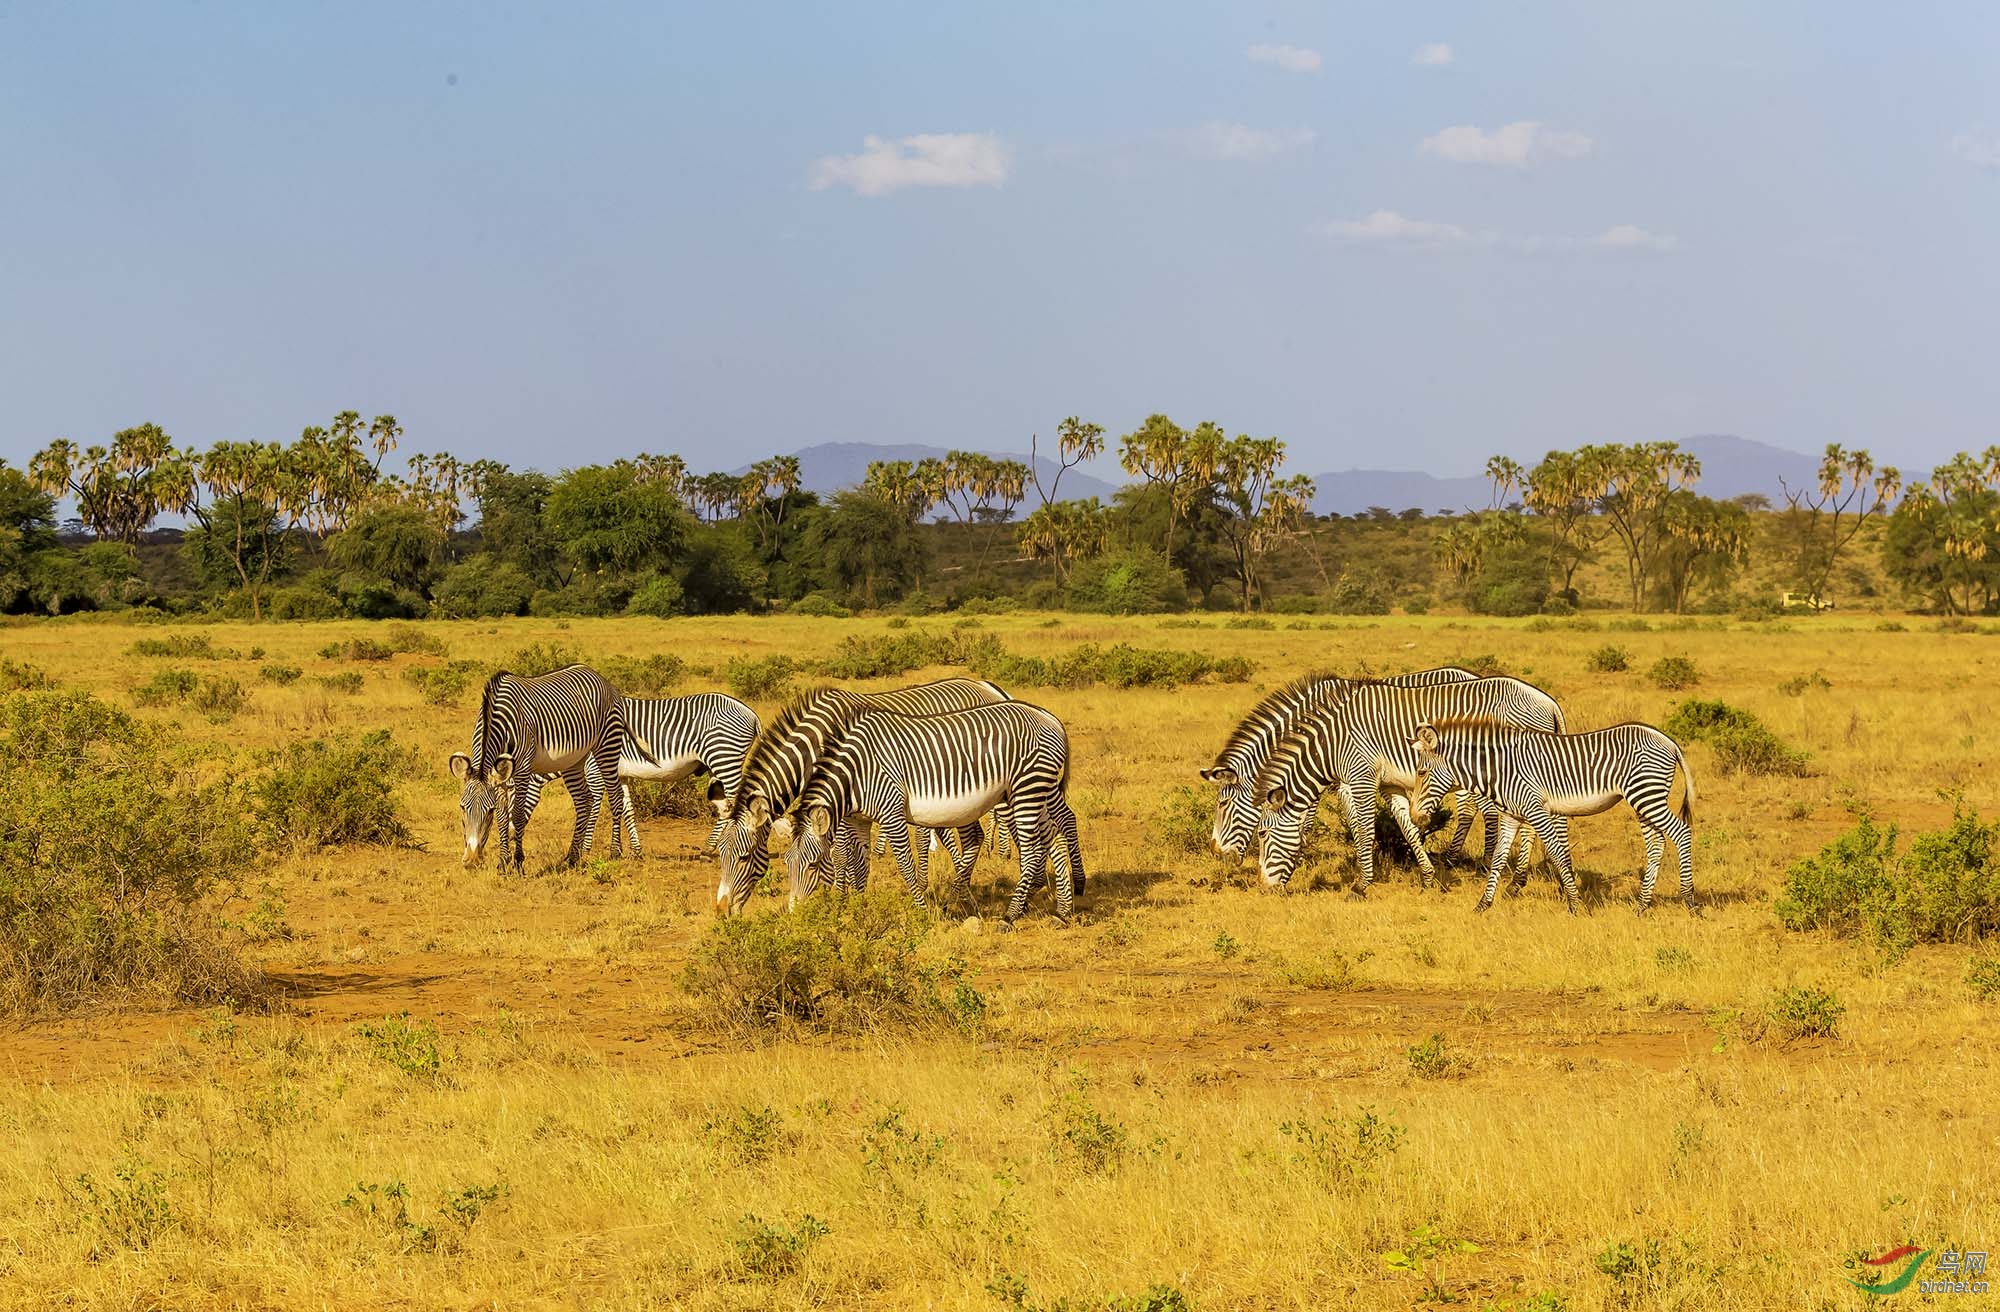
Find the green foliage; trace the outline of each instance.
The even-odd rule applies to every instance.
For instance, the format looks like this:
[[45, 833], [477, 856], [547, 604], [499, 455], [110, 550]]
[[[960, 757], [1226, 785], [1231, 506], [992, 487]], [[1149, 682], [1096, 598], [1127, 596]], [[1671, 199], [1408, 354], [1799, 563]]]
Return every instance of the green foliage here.
[[238, 680], [222, 676], [198, 676], [187, 669], [160, 670], [146, 683], [133, 690], [134, 703], [143, 706], [158, 706], [172, 704], [188, 704], [215, 722], [227, 721], [241, 708], [245, 694]]
[[625, 696], [654, 698], [669, 695], [685, 676], [686, 664], [678, 655], [655, 652], [639, 658], [613, 656], [600, 659], [595, 668]]
[[209, 633], [172, 633], [162, 638], [143, 638], [133, 643], [127, 652], [135, 656], [183, 659], [236, 659], [238, 652], [214, 648]]
[[1344, 991], [1353, 987], [1356, 981], [1355, 963], [1344, 952], [1330, 950], [1323, 956], [1301, 960], [1286, 958], [1279, 963], [1278, 977], [1289, 986], [1316, 991]]
[[233, 678], [214, 676], [202, 678], [188, 697], [189, 704], [212, 721], [221, 722], [231, 718], [243, 705], [245, 694], [241, 684]]
[[780, 697], [800, 670], [799, 663], [783, 653], [759, 659], [732, 659], [726, 665], [724, 675], [726, 684], [733, 696], [745, 701], [773, 699]]
[[1588, 668], [1595, 672], [1608, 673], [1625, 672], [1629, 665], [1629, 654], [1624, 648], [1614, 645], [1605, 645], [1594, 650], [1589, 657], [1587, 663]]
[[1440, 1033], [1434, 1033], [1426, 1039], [1407, 1048], [1406, 1055], [1411, 1072], [1420, 1079], [1439, 1080], [1459, 1078], [1470, 1070], [1471, 1060]]
[[387, 500], [370, 504], [351, 517], [346, 527], [328, 542], [328, 555], [343, 568], [385, 582], [397, 589], [421, 593], [436, 579], [446, 542], [436, 520], [417, 505]]
[[411, 753], [395, 744], [386, 728], [355, 738], [348, 736], [292, 742], [263, 756], [265, 771], [251, 791], [258, 825], [275, 841], [318, 848], [350, 843], [407, 845], [414, 841], [393, 791], [394, 783], [415, 768]]
[[1208, 678], [1224, 683], [1245, 682], [1253, 669], [1246, 659], [1238, 657], [1213, 658], [1203, 653], [1136, 648], [1122, 642], [1106, 649], [1095, 644], [1081, 644], [1065, 655], [1047, 658], [1018, 656], [1010, 652], [989, 635], [971, 653], [975, 672], [1004, 686], [1047, 686], [1079, 688], [1102, 684], [1117, 687], [1157, 686], [1169, 688]]
[[499, 666], [522, 678], [536, 677], [582, 662], [581, 653], [574, 648], [560, 642], [536, 642], [518, 649]]
[[389, 660], [395, 653], [395, 649], [386, 644], [367, 637], [356, 637], [332, 642], [322, 647], [318, 654], [322, 659], [358, 662], [377, 662]]
[[1611, 1307], [1676, 1307], [1697, 1306], [1708, 1301], [1721, 1277], [1721, 1268], [1699, 1261], [1696, 1246], [1682, 1238], [1672, 1249], [1655, 1238], [1614, 1242], [1595, 1256], [1595, 1267], [1612, 1281], [1611, 1297], [1607, 1301]]
[[570, 557], [586, 571], [610, 570], [628, 571], [667, 566], [681, 553], [694, 525], [679, 501], [676, 489], [665, 482], [645, 479], [633, 465], [620, 464], [608, 466], [585, 466], [566, 471], [547, 496], [545, 519], [546, 527]]
[[100, 1235], [118, 1248], [144, 1250], [164, 1232], [177, 1223], [166, 1188], [166, 1174], [135, 1154], [128, 1144], [109, 1182], [101, 1184], [89, 1172], [75, 1178], [85, 1219]]
[[363, 689], [364, 681], [360, 671], [344, 671], [334, 674], [315, 677], [315, 682], [332, 693], [349, 696], [358, 695]]
[[1726, 775], [1743, 774], [1758, 776], [1803, 777], [1810, 773], [1805, 755], [1790, 748], [1751, 713], [1718, 700], [1688, 699], [1678, 704], [1662, 726], [1664, 731], [1680, 742], [1706, 741], [1713, 751], [1719, 769]]
[[767, 585], [767, 572], [741, 530], [734, 525], [699, 529], [687, 544], [677, 578], [682, 594], [680, 610], [695, 614], [721, 614], [748, 610], [759, 602]]
[[1119, 615], [1184, 610], [1187, 605], [1187, 583], [1182, 571], [1171, 566], [1163, 554], [1137, 549], [1106, 554], [1078, 561], [1070, 572], [1065, 589], [1070, 606], [1080, 610]]
[[1691, 660], [1680, 656], [1668, 656], [1660, 659], [1649, 669], [1648, 676], [1655, 686], [1667, 691], [1680, 691], [1697, 685], [1700, 681], [1700, 675]]
[[483, 552], [447, 569], [434, 588], [433, 597], [439, 614], [446, 618], [501, 618], [525, 614], [537, 589], [535, 580], [519, 566]]
[[1390, 1160], [1399, 1151], [1407, 1134], [1404, 1126], [1380, 1115], [1369, 1105], [1345, 1120], [1323, 1113], [1311, 1119], [1303, 1117], [1279, 1124], [1279, 1133], [1292, 1142], [1291, 1160], [1294, 1167], [1315, 1183], [1335, 1193], [1372, 1188], [1378, 1183]]
[[1791, 866], [1774, 909], [1781, 923], [1793, 930], [1825, 929], [1844, 937], [1860, 937], [1893, 956], [1920, 942], [1965, 942], [2000, 934], [2000, 824], [1982, 824], [1977, 815], [1960, 807], [1948, 829], [1922, 834], [1898, 857], [1896, 829], [1881, 830], [1865, 815], [1852, 829], [1816, 854]]
[[134, 689], [132, 695], [135, 703], [142, 706], [154, 706], [184, 701], [193, 693], [199, 682], [199, 677], [191, 671], [182, 669], [159, 670], [145, 683]]
[[725, 1160], [747, 1165], [758, 1165], [770, 1159], [783, 1138], [781, 1116], [768, 1105], [760, 1108], [741, 1103], [729, 1116], [704, 1121], [702, 1131]]
[[1239, 954], [1241, 947], [1240, 942], [1226, 931], [1218, 933], [1211, 946], [1217, 957], [1225, 961], [1232, 959]]
[[850, 618], [853, 611], [821, 592], [811, 592], [790, 606], [791, 613], [810, 617], [833, 618]]
[[444, 1070], [445, 1060], [435, 1023], [427, 1020], [412, 1020], [408, 1011], [401, 1011], [377, 1023], [360, 1023], [355, 1028], [356, 1035], [367, 1042], [372, 1053], [380, 1060], [413, 1079], [438, 1086], [448, 1086], [450, 1081]]
[[2000, 956], [1975, 956], [1968, 966], [1965, 982], [1979, 1000], [1986, 1001], [2000, 995]]
[[734, 917], [716, 922], [691, 952], [681, 983], [715, 1025], [735, 1030], [766, 1031], [790, 1024], [817, 1031], [855, 1031], [884, 1026], [960, 1028], [980, 1010], [964, 994], [972, 990], [965, 962], [926, 943], [934, 927], [929, 912], [911, 905], [901, 891], [885, 889], [858, 896], [811, 898], [790, 914]]
[[296, 682], [302, 677], [302, 671], [299, 667], [276, 664], [266, 664], [260, 668], [259, 677], [266, 682], [281, 686], [287, 686]]
[[1480, 1251], [1480, 1246], [1462, 1238], [1454, 1237], [1430, 1224], [1425, 1224], [1412, 1229], [1403, 1248], [1385, 1251], [1380, 1255], [1384, 1266], [1391, 1270], [1423, 1275], [1427, 1283], [1424, 1300], [1442, 1303], [1456, 1301], [1442, 1283], [1442, 1266], [1450, 1257], [1466, 1255]]
[[274, 589], [269, 598], [266, 609], [270, 619], [282, 621], [309, 621], [339, 618], [344, 612], [338, 595], [309, 583]]
[[645, 578], [635, 587], [626, 607], [626, 614], [665, 619], [680, 613], [684, 595], [680, 583], [671, 576], [655, 574]]
[[795, 1225], [773, 1224], [754, 1214], [747, 1214], [738, 1221], [730, 1241], [736, 1265], [744, 1276], [757, 1279], [774, 1280], [793, 1273], [809, 1249], [831, 1231], [828, 1225], [810, 1214], [804, 1214]]
[[1127, 1151], [1129, 1134], [1125, 1126], [1103, 1114], [1089, 1098], [1090, 1080], [1082, 1070], [1071, 1070], [1065, 1086], [1053, 1100], [1049, 1112], [1053, 1153], [1058, 1160], [1087, 1175], [1107, 1174], [1116, 1170]]
[[1788, 986], [1777, 991], [1766, 1008], [1764, 1018], [1771, 1032], [1785, 1042], [1809, 1037], [1833, 1038], [1838, 1036], [1840, 1023], [1846, 1009], [1832, 991], [1806, 986]]
[[1158, 843], [1162, 851], [1174, 855], [1199, 855], [1209, 852], [1212, 839], [1216, 804], [1213, 795], [1204, 796], [1202, 791], [1187, 785], [1180, 785], [1172, 789], [1151, 816], [1145, 832]]
[[143, 992], [193, 1001], [210, 1001], [246, 989], [246, 978], [200, 909], [207, 897], [243, 874], [253, 853], [239, 792], [229, 777], [170, 747], [164, 734], [88, 694], [71, 691], [16, 692], [0, 700], [0, 1005], [14, 1011], [66, 1008], [105, 994]]
[[1801, 697], [1808, 691], [1815, 690], [1823, 691], [1830, 690], [1832, 686], [1821, 671], [1815, 670], [1811, 676], [1799, 675], [1778, 684], [1778, 691], [1786, 696]]
[[54, 687], [56, 682], [38, 667], [0, 657], [0, 693], [20, 691], [39, 691]]
[[413, 665], [402, 670], [403, 679], [415, 686], [428, 704], [450, 706], [459, 704], [463, 695], [476, 682], [483, 682], [487, 668], [481, 663], [473, 660], [456, 660], [437, 666]]
[[825, 580], [844, 595], [850, 605], [873, 607], [897, 600], [922, 577], [928, 555], [925, 543], [901, 508], [872, 493], [855, 489], [834, 495], [825, 512], [815, 517], [807, 533], [807, 549], [818, 562]]

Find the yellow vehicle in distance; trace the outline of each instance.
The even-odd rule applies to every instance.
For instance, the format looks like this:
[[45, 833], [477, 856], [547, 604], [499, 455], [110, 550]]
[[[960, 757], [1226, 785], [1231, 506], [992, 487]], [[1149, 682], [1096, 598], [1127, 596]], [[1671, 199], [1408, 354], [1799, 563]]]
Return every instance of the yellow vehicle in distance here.
[[1835, 603], [1815, 593], [1797, 592], [1788, 591], [1782, 594], [1781, 603], [1782, 607], [1787, 610], [1802, 609], [1818, 613], [1835, 610]]

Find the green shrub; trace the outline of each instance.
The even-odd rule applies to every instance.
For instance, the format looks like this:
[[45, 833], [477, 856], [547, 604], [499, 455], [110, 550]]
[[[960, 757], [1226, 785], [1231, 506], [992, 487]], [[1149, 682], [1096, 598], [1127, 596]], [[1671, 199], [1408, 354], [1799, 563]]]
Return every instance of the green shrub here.
[[45, 690], [55, 686], [55, 681], [39, 668], [0, 657], [0, 693], [19, 691]]
[[1875, 631], [1884, 632], [1906, 632], [1906, 626], [1898, 620], [1884, 620], [1877, 623]]
[[296, 682], [302, 677], [302, 670], [298, 667], [275, 664], [268, 664], [261, 667], [259, 675], [264, 681], [281, 686], [286, 686]]
[[362, 662], [377, 662], [389, 660], [395, 651], [389, 646], [366, 637], [337, 640], [321, 648], [318, 654], [323, 659]]
[[1387, 615], [1391, 608], [1393, 591], [1387, 580], [1379, 573], [1369, 570], [1346, 569], [1334, 583], [1323, 601], [1323, 609], [1329, 613], [1341, 615]]
[[1186, 610], [1188, 586], [1182, 571], [1169, 563], [1163, 554], [1142, 549], [1109, 553], [1077, 563], [1068, 580], [1065, 593], [1070, 606], [1079, 610], [1120, 615]]
[[929, 911], [912, 906], [901, 890], [883, 889], [856, 896], [810, 898], [790, 914], [739, 916], [717, 921], [694, 947], [682, 975], [682, 988], [697, 1001], [705, 1018], [721, 1028], [756, 1031], [794, 1025], [817, 1031], [858, 1031], [882, 1026], [960, 1028], [976, 1023], [984, 1002], [972, 987], [965, 962], [926, 944], [934, 924]]
[[331, 675], [317, 676], [315, 681], [330, 692], [347, 696], [359, 695], [365, 683], [359, 671], [344, 671]]
[[407, 1010], [388, 1017], [378, 1023], [362, 1023], [355, 1027], [356, 1035], [365, 1040], [378, 1058], [408, 1076], [436, 1085], [448, 1085], [450, 1081], [444, 1071], [444, 1056], [435, 1024], [427, 1020], [412, 1021]]
[[1303, 960], [1285, 959], [1279, 963], [1278, 977], [1289, 986], [1316, 991], [1340, 992], [1352, 988], [1357, 980], [1354, 963], [1345, 953], [1335, 950], [1320, 956]]
[[0, 697], [0, 1006], [15, 1012], [66, 1008], [106, 994], [142, 993], [167, 999], [210, 1002], [249, 991], [253, 979], [236, 962], [202, 907], [209, 894], [244, 874], [254, 850], [243, 819], [243, 800], [228, 771], [216, 771], [172, 746], [174, 738], [85, 693], [40, 690]]
[[680, 656], [655, 652], [642, 658], [606, 657], [597, 664], [596, 669], [625, 696], [648, 697], [661, 697], [670, 693], [684, 677], [686, 666]]
[[179, 633], [160, 638], [141, 638], [128, 649], [130, 655], [184, 659], [234, 659], [238, 654], [232, 650], [214, 648], [210, 635], [203, 633]]
[[1799, 697], [1811, 690], [1829, 691], [1832, 686], [1821, 671], [1815, 670], [1811, 676], [1796, 676], [1778, 684], [1778, 692], [1788, 696]]
[[270, 619], [281, 621], [312, 621], [334, 619], [342, 616], [343, 608], [338, 597], [323, 589], [306, 585], [275, 589], [267, 600], [266, 612]]
[[1972, 959], [1965, 977], [1965, 981], [1976, 997], [1983, 1001], [2000, 995], [2000, 957], [1982, 956]]
[[1788, 871], [1774, 911], [1783, 925], [1795, 931], [1826, 929], [1840, 936], [1864, 938], [1893, 956], [1920, 942], [1967, 942], [2000, 932], [2000, 824], [1986, 825], [1961, 806], [1948, 829], [1920, 835], [1898, 856], [1896, 829], [1879, 829], [1868, 816], [1815, 855], [1794, 864]]
[[448, 618], [501, 618], [525, 614], [536, 592], [534, 581], [516, 566], [495, 560], [489, 555], [479, 555], [447, 570], [434, 589], [433, 596], [439, 615]]
[[1238, 616], [1225, 621], [1224, 628], [1234, 630], [1270, 631], [1275, 627], [1271, 619], [1259, 616]]
[[1837, 1038], [1845, 1007], [1831, 991], [1805, 986], [1791, 986], [1778, 990], [1765, 1010], [1764, 1018], [1771, 1032], [1784, 1042], [1811, 1037]]
[[132, 696], [137, 705], [153, 706], [184, 701], [192, 694], [199, 683], [199, 678], [192, 671], [181, 669], [158, 670], [149, 681], [133, 690]]
[[1719, 769], [1726, 775], [1744, 774], [1758, 776], [1803, 777], [1811, 773], [1805, 755], [1790, 748], [1751, 713], [1718, 700], [1691, 699], [1678, 703], [1661, 728], [1680, 742], [1705, 741], [1710, 745]]
[[520, 677], [527, 678], [536, 677], [582, 662], [581, 654], [574, 648], [558, 642], [538, 642], [516, 650], [500, 667]]
[[1682, 656], [1667, 656], [1657, 661], [1647, 673], [1654, 685], [1664, 690], [1679, 691], [1695, 686], [1700, 680], [1699, 673], [1691, 661]]
[[1411, 1073], [1421, 1079], [1438, 1080], [1458, 1078], [1468, 1072], [1471, 1064], [1469, 1058], [1441, 1034], [1435, 1033], [1428, 1038], [1405, 1049]]
[[1021, 603], [1019, 599], [1010, 595], [1001, 595], [986, 597], [970, 597], [961, 602], [958, 609], [961, 614], [979, 616], [994, 616], [1015, 613], [1021, 609]]
[[1460, 668], [1469, 670], [1481, 678], [1504, 677], [1511, 673], [1495, 654], [1489, 652], [1473, 655], [1463, 655], [1450, 662]]
[[1005, 686], [1049, 686], [1079, 688], [1102, 684], [1118, 687], [1152, 686], [1169, 688], [1211, 677], [1220, 682], [1246, 681], [1254, 667], [1242, 657], [1214, 659], [1202, 653], [1137, 648], [1121, 643], [1108, 648], [1082, 643], [1067, 654], [1051, 658], [1019, 656], [1008, 651], [989, 635], [970, 652], [970, 664], [977, 674]]
[[794, 602], [790, 608], [791, 613], [810, 617], [851, 618], [853, 611], [822, 592], [813, 592]]
[[391, 652], [443, 656], [447, 654], [446, 644], [439, 638], [410, 623], [389, 624], [384, 632], [384, 642]]
[[485, 678], [485, 667], [479, 662], [471, 660], [457, 660], [438, 666], [411, 665], [403, 670], [403, 677], [415, 687], [428, 703], [441, 706], [456, 705], [471, 684]]
[[353, 843], [408, 845], [413, 839], [393, 792], [393, 784], [414, 769], [413, 754], [397, 746], [386, 729], [373, 731], [357, 739], [350, 736], [294, 742], [264, 756], [265, 772], [253, 787], [253, 809], [260, 827], [274, 841], [314, 847]]
[[807, 1251], [830, 1231], [829, 1225], [807, 1213], [793, 1226], [767, 1222], [755, 1214], [746, 1214], [737, 1223], [731, 1238], [736, 1265], [745, 1277], [760, 1279], [779, 1279], [794, 1271]]
[[634, 590], [626, 605], [625, 614], [665, 619], [680, 614], [685, 594], [680, 583], [670, 575], [653, 575], [640, 583]]
[[1279, 1124], [1279, 1133], [1293, 1143], [1292, 1163], [1310, 1179], [1335, 1194], [1373, 1186], [1404, 1141], [1406, 1129], [1393, 1119], [1378, 1116], [1372, 1106], [1361, 1108], [1353, 1118], [1339, 1119], [1323, 1113], [1310, 1120], [1303, 1118]]
[[1090, 1080], [1083, 1071], [1071, 1070], [1067, 1085], [1053, 1101], [1049, 1118], [1055, 1157], [1084, 1174], [1099, 1175], [1114, 1172], [1123, 1159], [1129, 1136], [1126, 1126], [1102, 1114], [1089, 1097]]
[[1614, 645], [1606, 645], [1598, 648], [1589, 655], [1587, 664], [1590, 671], [1608, 673], [1623, 672], [1628, 669], [1629, 655], [1624, 648]]
[[1145, 832], [1157, 840], [1161, 850], [1172, 855], [1200, 855], [1209, 852], [1213, 833], [1216, 804], [1214, 797], [1188, 785], [1180, 785], [1173, 788], [1152, 815]]
[[189, 704], [213, 721], [219, 722], [231, 718], [241, 707], [245, 699], [244, 689], [236, 679], [226, 677], [210, 676], [201, 679], [188, 698]]
[[799, 663], [782, 653], [759, 659], [731, 659], [725, 669], [725, 682], [732, 695], [743, 701], [774, 699], [782, 696], [800, 669]]

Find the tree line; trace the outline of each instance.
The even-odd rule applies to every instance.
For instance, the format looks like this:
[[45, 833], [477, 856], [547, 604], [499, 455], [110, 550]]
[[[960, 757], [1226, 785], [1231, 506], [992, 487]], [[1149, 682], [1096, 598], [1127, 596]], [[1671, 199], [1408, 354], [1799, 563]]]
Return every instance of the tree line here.
[[[1674, 443], [1598, 444], [1550, 452], [1530, 468], [1502, 455], [1489, 460], [1490, 505], [1466, 512], [1315, 516], [1313, 479], [1286, 471], [1286, 443], [1154, 414], [1116, 440], [1116, 460], [1133, 481], [1106, 502], [1061, 497], [1063, 476], [1111, 448], [1105, 427], [1073, 416], [1058, 423], [1046, 460], [1035, 437], [1028, 462], [955, 449], [942, 458], [872, 463], [859, 486], [823, 497], [802, 487], [797, 457], [769, 456], [739, 473], [695, 473], [678, 454], [646, 454], [549, 473], [440, 453], [403, 455], [399, 472], [384, 468], [405, 435], [395, 417], [345, 411], [290, 443], [229, 441], [184, 449], [154, 423], [122, 430], [100, 445], [53, 441], [17, 470], [0, 461], [0, 607], [13, 612], [140, 606], [280, 618], [722, 613], [784, 607], [828, 614], [854, 607], [1019, 604], [1124, 611], [1212, 608], [1369, 612], [1457, 603], [1482, 613], [1525, 614], [1607, 603], [1673, 612], [1728, 604], [1754, 556], [1803, 594], [1829, 595], [1855, 583], [1857, 550], [1873, 548], [1882, 575], [1923, 607], [1955, 615], [2000, 609], [2000, 447], [1958, 456], [1913, 485], [1863, 451], [1828, 446], [1812, 486], [1720, 501], [1699, 494], [1700, 460]], [[171, 549], [147, 536], [162, 515], [182, 516], [187, 526]], [[58, 532], [57, 500], [71, 501], [75, 519]]]

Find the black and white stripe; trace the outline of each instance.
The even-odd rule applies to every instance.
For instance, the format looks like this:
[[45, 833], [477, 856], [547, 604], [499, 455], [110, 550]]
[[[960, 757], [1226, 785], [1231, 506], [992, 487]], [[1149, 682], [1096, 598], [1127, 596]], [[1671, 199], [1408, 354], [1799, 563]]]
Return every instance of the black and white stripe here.
[[[1336, 787], [1354, 845], [1359, 874], [1352, 895], [1363, 896], [1374, 880], [1377, 794], [1415, 794], [1421, 783], [1411, 737], [1420, 722], [1477, 715], [1554, 731], [1564, 723], [1560, 709], [1549, 695], [1520, 680], [1500, 677], [1411, 689], [1382, 683], [1359, 684], [1327, 708], [1301, 718], [1278, 744], [1257, 777], [1253, 792], [1260, 805], [1259, 872], [1268, 885], [1287, 884], [1300, 858], [1304, 830], [1325, 788]], [[1509, 851], [1509, 835], [1503, 835], [1495, 852]]]
[[[1502, 811], [1504, 828], [1530, 827], [1539, 835], [1556, 867], [1571, 914], [1577, 910], [1577, 891], [1570, 856], [1566, 818], [1602, 813], [1622, 800], [1630, 806], [1642, 827], [1648, 857], [1637, 904], [1642, 913], [1650, 909], [1666, 841], [1676, 844], [1682, 898], [1691, 913], [1696, 911], [1692, 870], [1693, 777], [1678, 743], [1649, 724], [1629, 723], [1578, 734], [1548, 733], [1478, 718], [1419, 723], [1410, 741], [1427, 776], [1419, 807], [1432, 806], [1450, 790], [1464, 787], [1488, 799]], [[1493, 866], [1477, 910], [1490, 908], [1497, 887], [1501, 866]], [[1678, 806], [1671, 800], [1677, 775], [1684, 783]]]

